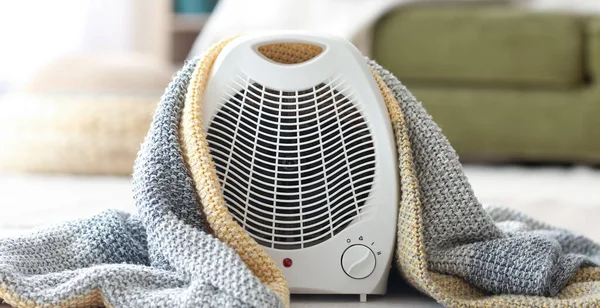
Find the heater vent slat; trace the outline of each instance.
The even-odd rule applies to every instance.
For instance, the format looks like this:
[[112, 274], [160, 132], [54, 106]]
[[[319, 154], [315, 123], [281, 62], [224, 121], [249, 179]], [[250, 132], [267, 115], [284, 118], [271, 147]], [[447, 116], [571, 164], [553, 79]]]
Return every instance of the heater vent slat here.
[[349, 91], [341, 75], [337, 76], [308, 89], [297, 91], [281, 91], [266, 87], [246, 77], [238, 76], [233, 81], [228, 91], [219, 103], [219, 109], [208, 125], [207, 138], [227, 205], [234, 219], [261, 245], [277, 249], [301, 249], [325, 242], [355, 222], [359, 221], [366, 211], [366, 205], [372, 190], [375, 173], [375, 149], [368, 123], [361, 113], [354, 94]]

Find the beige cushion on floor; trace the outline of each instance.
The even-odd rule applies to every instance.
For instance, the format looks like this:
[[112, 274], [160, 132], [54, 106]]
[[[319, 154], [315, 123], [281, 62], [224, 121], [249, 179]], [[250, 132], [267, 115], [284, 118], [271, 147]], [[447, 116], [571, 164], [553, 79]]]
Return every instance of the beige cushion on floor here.
[[58, 60], [41, 70], [23, 89], [0, 98], [0, 170], [35, 172], [75, 173], [84, 174], [130, 174], [137, 151], [149, 127], [154, 110], [173, 73], [168, 66], [149, 58], [133, 55], [80, 55]]

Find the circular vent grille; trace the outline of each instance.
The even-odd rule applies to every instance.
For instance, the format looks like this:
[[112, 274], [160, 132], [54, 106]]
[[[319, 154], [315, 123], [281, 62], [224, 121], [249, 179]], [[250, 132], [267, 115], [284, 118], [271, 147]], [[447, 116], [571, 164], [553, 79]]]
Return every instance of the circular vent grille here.
[[353, 96], [344, 96], [339, 89], [343, 84], [332, 80], [301, 91], [288, 92], [269, 89], [244, 77], [242, 84], [238, 83], [242, 90], [230, 94], [222, 101], [218, 111], [208, 127], [208, 142], [228, 207], [235, 220], [261, 245], [278, 249], [300, 249], [322, 243], [361, 218], [373, 184], [375, 169], [375, 151], [369, 128], [355, 104]]

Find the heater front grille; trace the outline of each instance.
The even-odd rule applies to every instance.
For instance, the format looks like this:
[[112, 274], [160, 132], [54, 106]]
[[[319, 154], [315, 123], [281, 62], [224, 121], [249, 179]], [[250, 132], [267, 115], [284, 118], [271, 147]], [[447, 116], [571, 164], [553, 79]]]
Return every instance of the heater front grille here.
[[208, 127], [207, 138], [227, 205], [234, 219], [261, 245], [277, 249], [301, 249], [324, 242], [360, 219], [372, 189], [375, 171], [375, 149], [368, 125], [356, 105], [355, 96], [341, 94], [348, 92], [341, 78], [333, 78], [309, 89], [298, 91], [280, 91], [271, 89], [244, 77], [237, 77], [234, 81], [238, 90], [226, 94]]

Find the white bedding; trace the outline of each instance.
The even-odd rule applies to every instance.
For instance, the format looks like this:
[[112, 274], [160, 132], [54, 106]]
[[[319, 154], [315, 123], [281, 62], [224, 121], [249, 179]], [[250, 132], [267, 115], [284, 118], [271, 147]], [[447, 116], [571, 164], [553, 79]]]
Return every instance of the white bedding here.
[[[532, 216], [552, 224], [570, 229], [600, 241], [600, 195], [597, 190], [600, 185], [600, 170], [585, 168], [535, 168], [466, 166], [466, 172], [477, 195], [484, 204], [500, 204], [518, 209]], [[41, 225], [88, 216], [108, 208], [112, 208], [127, 211], [135, 211], [131, 194], [130, 179], [125, 177], [42, 175], [22, 175], [0, 174], [0, 236], [9, 236], [21, 233]]]

